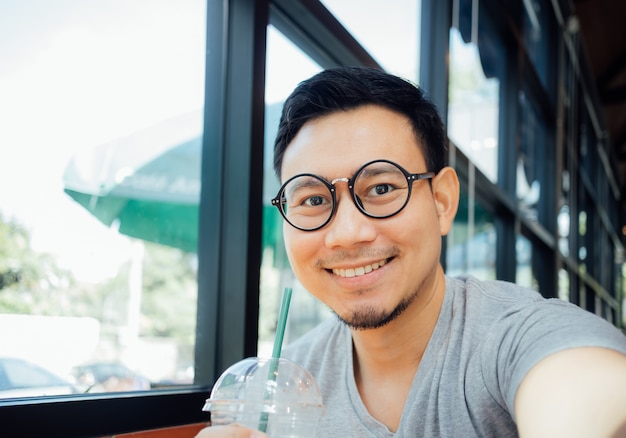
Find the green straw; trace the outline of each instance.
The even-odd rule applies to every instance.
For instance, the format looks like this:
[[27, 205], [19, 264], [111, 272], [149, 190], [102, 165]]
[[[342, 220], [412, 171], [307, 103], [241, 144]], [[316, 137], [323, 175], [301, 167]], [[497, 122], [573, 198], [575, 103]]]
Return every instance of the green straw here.
[[[284, 289], [277, 325], [276, 334], [273, 347], [272, 358], [269, 369], [268, 376], [268, 380], [275, 381], [279, 360], [281, 354], [290, 302], [292, 293], [292, 288], [289, 287]], [[268, 414], [267, 412], [262, 412], [259, 422], [259, 430], [262, 432], [267, 432]], [[265, 398], [268, 399], [271, 395], [266, 393]]]
[[292, 288], [285, 288], [282, 299], [280, 311], [277, 324], [276, 335], [274, 343], [273, 348], [272, 358], [280, 358], [283, 342], [285, 332], [286, 324], [290, 303], [292, 292]]

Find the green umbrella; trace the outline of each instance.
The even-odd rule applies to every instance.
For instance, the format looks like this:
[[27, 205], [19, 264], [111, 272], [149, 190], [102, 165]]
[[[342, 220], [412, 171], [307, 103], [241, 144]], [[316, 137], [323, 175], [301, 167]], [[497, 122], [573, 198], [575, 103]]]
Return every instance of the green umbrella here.
[[120, 233], [133, 237], [174, 247], [189, 252], [196, 252], [198, 231], [198, 208], [200, 188], [201, 126], [201, 113], [192, 113], [168, 121], [119, 140], [102, 145], [73, 157], [64, 173], [64, 190], [71, 197], [107, 226], [117, 226]]

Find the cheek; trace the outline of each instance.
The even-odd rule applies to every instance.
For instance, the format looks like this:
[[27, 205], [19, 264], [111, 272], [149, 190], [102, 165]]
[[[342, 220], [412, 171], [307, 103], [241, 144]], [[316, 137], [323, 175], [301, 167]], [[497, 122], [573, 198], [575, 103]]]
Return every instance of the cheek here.
[[316, 263], [320, 257], [320, 249], [322, 244], [314, 236], [310, 236], [306, 232], [289, 232], [284, 234], [284, 239], [287, 256], [293, 273], [301, 285], [314, 296], [319, 298], [319, 295], [315, 292], [320, 290], [319, 281], [321, 281], [320, 272], [316, 268]]
[[424, 208], [406, 210], [406, 215], [402, 217], [402, 222], [395, 223], [390, 227], [388, 235], [393, 236], [395, 241], [405, 247], [413, 247], [419, 250], [425, 246], [440, 245], [441, 238], [439, 218], [436, 211], [429, 205]]
[[400, 214], [405, 223], [405, 227], [409, 227], [415, 230], [423, 230], [432, 227], [433, 221], [437, 221], [438, 216], [434, 204], [430, 199], [423, 197], [412, 197], [408, 204]]
[[301, 232], [290, 227], [290, 229], [283, 229], [284, 241], [287, 255], [291, 265], [292, 269], [296, 275], [306, 266], [310, 264], [319, 245], [316, 241], [314, 233]]

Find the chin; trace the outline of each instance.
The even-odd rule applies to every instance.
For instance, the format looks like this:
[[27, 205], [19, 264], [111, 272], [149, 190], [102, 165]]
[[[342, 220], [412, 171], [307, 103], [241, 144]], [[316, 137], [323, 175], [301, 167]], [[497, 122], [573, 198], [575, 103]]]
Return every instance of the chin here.
[[347, 314], [341, 315], [337, 314], [340, 320], [353, 329], [358, 330], [369, 330], [384, 327], [401, 315], [409, 304], [406, 303], [402, 303], [395, 307], [391, 312], [387, 311], [383, 311], [380, 307], [365, 307]]

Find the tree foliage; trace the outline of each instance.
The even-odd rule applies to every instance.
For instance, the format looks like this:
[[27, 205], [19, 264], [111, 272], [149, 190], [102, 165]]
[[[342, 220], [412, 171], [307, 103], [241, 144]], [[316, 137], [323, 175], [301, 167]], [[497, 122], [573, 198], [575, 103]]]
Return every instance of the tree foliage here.
[[14, 220], [6, 220], [0, 214], [0, 313], [17, 313], [47, 315], [69, 316], [75, 314], [73, 300], [76, 294], [82, 295], [82, 291], [78, 290], [75, 279], [70, 272], [59, 267], [54, 257], [49, 254], [39, 253], [32, 250], [29, 232], [22, 226]]
[[[122, 261], [116, 276], [95, 284], [78, 281], [72, 272], [61, 268], [53, 255], [32, 250], [30, 232], [14, 220], [6, 220], [0, 213], [0, 313], [36, 315], [93, 317], [101, 323], [100, 337], [115, 341], [120, 336], [120, 329], [128, 325], [129, 313], [131, 261]], [[197, 292], [195, 255], [152, 243], [146, 243], [141, 268], [141, 301], [140, 336], [175, 339], [181, 356], [187, 361], [191, 360], [195, 336], [195, 329]]]
[[146, 242], [143, 267], [143, 282], [141, 334], [144, 336], [173, 338], [177, 339], [180, 353], [186, 355], [190, 358], [193, 350], [195, 334], [197, 291], [196, 268], [196, 256], [182, 251]]

